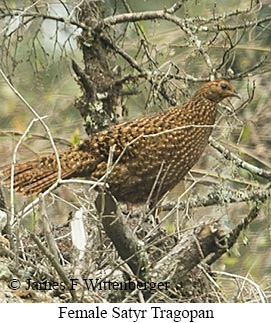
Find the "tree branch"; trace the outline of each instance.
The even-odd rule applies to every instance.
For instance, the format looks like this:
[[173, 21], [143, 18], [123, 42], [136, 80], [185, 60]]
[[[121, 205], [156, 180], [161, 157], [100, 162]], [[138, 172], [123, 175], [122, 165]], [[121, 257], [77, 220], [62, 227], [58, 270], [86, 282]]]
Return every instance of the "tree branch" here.
[[225, 159], [232, 161], [235, 165], [244, 169], [250, 172], [255, 175], [256, 175], [269, 179], [271, 178], [271, 172], [258, 167], [251, 164], [243, 160], [220, 144], [215, 140], [211, 137], [210, 136], [209, 141], [210, 145], [222, 154]]
[[144, 280], [149, 267], [148, 256], [147, 252], [146, 252], [144, 243], [136, 237], [136, 236], [131, 230], [125, 221], [121, 212], [118, 207], [117, 201], [112, 197], [112, 195], [106, 192], [101, 192], [98, 196], [95, 203], [98, 211], [101, 215], [103, 226], [108, 236], [112, 241], [118, 253], [123, 260], [127, 262], [130, 267], [135, 275], [141, 279]]
[[236, 242], [242, 231], [246, 229], [251, 222], [258, 216], [260, 209], [261, 203], [256, 203], [256, 205], [252, 208], [247, 216], [241, 221], [239, 223], [232, 231], [223, 238], [224, 239], [226, 243], [226, 247], [224, 248], [218, 248], [214, 255], [209, 259], [207, 260], [207, 264], [210, 265], [212, 264], [231, 248], [233, 247], [233, 246]]
[[186, 201], [172, 202], [168, 202], [164, 205], [161, 206], [163, 211], [169, 211], [173, 209], [180, 210], [186, 210], [188, 205], [190, 208], [195, 208], [212, 206], [217, 205], [225, 205], [233, 203], [238, 203], [243, 202], [265, 200], [271, 196], [271, 191], [267, 189], [259, 190], [246, 191], [234, 190], [223, 188], [223, 195], [220, 190], [215, 190], [211, 192], [205, 196], [196, 196]]
[[214, 224], [201, 224], [195, 229], [193, 229], [184, 234], [176, 246], [170, 250], [168, 254], [156, 263], [151, 270], [149, 275], [151, 280], [156, 281], [170, 280], [173, 285], [179, 283], [182, 278], [208, 255], [216, 250], [217, 248], [216, 242], [221, 240], [224, 235], [220, 226], [216, 221]]
[[260, 203], [257, 203], [255, 207], [253, 207], [249, 213], [231, 232], [226, 234], [222, 226], [219, 222], [215, 222], [212, 224], [207, 224], [203, 223], [196, 228], [189, 231], [185, 234], [174, 248], [164, 257], [156, 263], [150, 271], [149, 275], [153, 281], [158, 281], [169, 280], [174, 284], [178, 284], [186, 274], [202, 261], [212, 254], [211, 258], [207, 259], [207, 264], [210, 265], [213, 263], [232, 247], [236, 242], [241, 232], [258, 216], [260, 209]]

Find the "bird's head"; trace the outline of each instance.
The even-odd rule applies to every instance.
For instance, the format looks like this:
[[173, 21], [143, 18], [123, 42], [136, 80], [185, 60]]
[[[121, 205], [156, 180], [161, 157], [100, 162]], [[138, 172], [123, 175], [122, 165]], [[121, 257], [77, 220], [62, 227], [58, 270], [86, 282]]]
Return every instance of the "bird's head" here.
[[211, 81], [205, 84], [196, 92], [195, 96], [199, 95], [215, 103], [219, 103], [221, 101], [225, 98], [230, 97], [236, 97], [240, 99], [241, 98], [237, 91], [234, 88], [228, 81], [220, 79], [220, 80]]

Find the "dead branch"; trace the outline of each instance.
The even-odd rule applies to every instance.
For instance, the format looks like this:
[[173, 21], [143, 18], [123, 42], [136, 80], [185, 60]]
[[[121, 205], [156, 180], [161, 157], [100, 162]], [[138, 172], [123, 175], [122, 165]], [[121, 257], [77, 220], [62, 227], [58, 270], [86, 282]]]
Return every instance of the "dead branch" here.
[[55, 256], [55, 255], [50, 252], [43, 244], [40, 240], [34, 233], [30, 232], [30, 236], [42, 253], [42, 254], [46, 256], [46, 257], [51, 263], [55, 269], [59, 276], [65, 284], [71, 295], [73, 301], [76, 301], [77, 299], [76, 291], [73, 289], [70, 281], [65, 272], [63, 268]]
[[98, 211], [101, 215], [103, 226], [107, 234], [110, 238], [114, 244], [118, 253], [123, 260], [127, 262], [135, 275], [140, 278], [144, 280], [147, 271], [150, 265], [148, 261], [148, 255], [145, 249], [144, 243], [138, 239], [134, 233], [131, 230], [128, 225], [124, 220], [124, 216], [119, 209], [116, 201], [111, 194], [105, 192], [98, 195], [96, 202], [96, 206]]
[[178, 284], [186, 274], [202, 261], [208, 257], [207, 264], [211, 265], [235, 244], [241, 232], [258, 216], [260, 209], [260, 203], [257, 203], [255, 207], [253, 207], [249, 213], [231, 232], [226, 234], [223, 228], [219, 222], [215, 222], [211, 224], [202, 224], [184, 234], [181, 239], [173, 249], [169, 251], [167, 255], [154, 264], [149, 274], [154, 281], [170, 280], [174, 284]]
[[255, 175], [257, 175], [267, 179], [271, 179], [271, 172], [253, 165], [243, 160], [229, 150], [224, 147], [211, 137], [210, 136], [209, 141], [210, 145], [222, 154], [224, 158], [231, 161], [238, 167], [240, 167], [246, 170]]
[[177, 210], [184, 210], [188, 208], [186, 207], [193, 208], [206, 207], [210, 206], [219, 205], [226, 205], [234, 203], [246, 202], [251, 201], [262, 201], [269, 198], [271, 195], [271, 191], [268, 189], [245, 191], [236, 190], [228, 189], [224, 188], [223, 194], [218, 190], [214, 190], [205, 196], [199, 195], [192, 198], [186, 201], [172, 202], [168, 202], [161, 206], [163, 211], [169, 211], [174, 209]]
[[251, 209], [249, 213], [235, 228], [231, 230], [231, 232], [223, 237], [224, 243], [226, 244], [226, 248], [222, 247], [217, 249], [214, 255], [213, 255], [207, 260], [207, 264], [210, 265], [212, 264], [218, 259], [234, 245], [239, 237], [241, 232], [245, 230], [252, 221], [255, 220], [258, 215], [260, 211], [261, 202], [257, 202], [255, 206]]
[[150, 271], [151, 280], [160, 281], [169, 280], [171, 283], [176, 284], [180, 282], [184, 276], [198, 264], [207, 256], [218, 248], [216, 245], [218, 240], [219, 242], [224, 234], [219, 224], [215, 222], [214, 224], [206, 224], [204, 223], [200, 225], [195, 229], [190, 230], [185, 234], [183, 235], [181, 239], [173, 249], [168, 252], [168, 254], [155, 264]]

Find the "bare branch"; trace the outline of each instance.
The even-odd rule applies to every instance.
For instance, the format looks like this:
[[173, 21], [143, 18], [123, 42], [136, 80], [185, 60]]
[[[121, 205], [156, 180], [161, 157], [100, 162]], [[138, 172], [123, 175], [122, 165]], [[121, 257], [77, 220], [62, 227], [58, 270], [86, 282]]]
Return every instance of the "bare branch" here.
[[171, 249], [169, 253], [155, 264], [150, 272], [150, 277], [156, 281], [170, 280], [173, 284], [178, 284], [187, 273], [208, 256], [212, 254], [211, 258], [207, 259], [207, 263], [210, 265], [229, 249], [234, 245], [240, 234], [258, 215], [260, 208], [260, 204], [258, 204], [252, 208], [249, 214], [229, 233], [225, 234], [224, 230], [219, 223], [215, 222], [212, 224], [199, 224], [195, 230], [191, 230], [183, 235], [181, 239], [175, 247]]
[[235, 165], [244, 169], [255, 175], [256, 175], [269, 179], [271, 178], [271, 172], [253, 165], [243, 160], [231, 152], [216, 141], [211, 137], [210, 136], [209, 141], [210, 145], [222, 154], [225, 159], [232, 161]]
[[271, 191], [268, 189], [261, 189], [249, 191], [234, 190], [223, 188], [223, 194], [218, 190], [214, 190], [205, 196], [195, 196], [186, 201], [170, 202], [166, 203], [161, 207], [163, 211], [169, 211], [174, 209], [177, 210], [184, 210], [188, 208], [186, 207], [193, 208], [206, 207], [210, 206], [219, 205], [226, 205], [234, 203], [246, 202], [251, 201], [263, 201], [271, 196]]
[[135, 275], [144, 280], [147, 271], [149, 267], [148, 259], [148, 255], [145, 249], [144, 243], [138, 239], [125, 222], [122, 214], [118, 207], [116, 200], [109, 193], [105, 192], [98, 195], [98, 197], [95, 203], [98, 211], [101, 215], [104, 228], [106, 232], [115, 245], [116, 249], [123, 260], [127, 262]]
[[225, 247], [220, 248], [219, 247], [211, 258], [207, 260], [207, 264], [211, 265], [212, 264], [231, 248], [233, 247], [233, 246], [236, 242], [242, 231], [246, 229], [251, 222], [257, 217], [260, 211], [261, 202], [257, 202], [255, 206], [251, 209], [248, 215], [228, 234], [224, 236]]
[[76, 292], [73, 287], [72, 289], [71, 283], [70, 281], [59, 262], [55, 256], [55, 255], [50, 252], [43, 244], [40, 240], [34, 233], [30, 232], [30, 236], [36, 244], [41, 251], [51, 263], [57, 272], [59, 276], [65, 284], [70, 293], [74, 302], [75, 300], [76, 302], [77, 298]]
[[202, 223], [195, 230], [191, 230], [182, 236], [181, 240], [178, 243], [169, 253], [155, 264], [150, 272], [150, 276], [152, 280], [157, 281], [170, 280], [174, 284], [178, 284], [186, 274], [198, 264], [208, 255], [218, 248], [216, 242], [220, 240], [223, 235], [221, 229], [217, 223], [210, 225]]

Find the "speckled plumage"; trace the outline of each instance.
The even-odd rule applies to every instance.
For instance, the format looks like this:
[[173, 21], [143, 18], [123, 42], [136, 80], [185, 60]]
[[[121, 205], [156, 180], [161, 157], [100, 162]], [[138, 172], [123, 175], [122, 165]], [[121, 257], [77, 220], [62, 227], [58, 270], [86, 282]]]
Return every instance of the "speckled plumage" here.
[[[227, 97], [238, 96], [235, 90], [227, 81], [217, 80], [203, 85], [185, 105], [171, 108], [164, 112], [151, 116], [142, 118], [116, 125], [86, 139], [79, 145], [59, 153], [61, 164], [62, 178], [83, 177], [87, 179], [99, 179], [107, 172], [110, 146], [112, 155], [112, 166], [106, 178], [110, 190], [119, 201], [134, 203], [145, 201], [149, 198], [154, 201], [170, 190], [182, 179], [198, 160], [207, 144], [215, 121], [217, 103]], [[57, 165], [54, 153], [15, 166], [14, 179], [15, 190], [26, 195], [35, 194], [42, 192], [52, 185], [57, 179]], [[3, 171], [6, 177], [5, 182], [10, 185], [10, 168]]]

